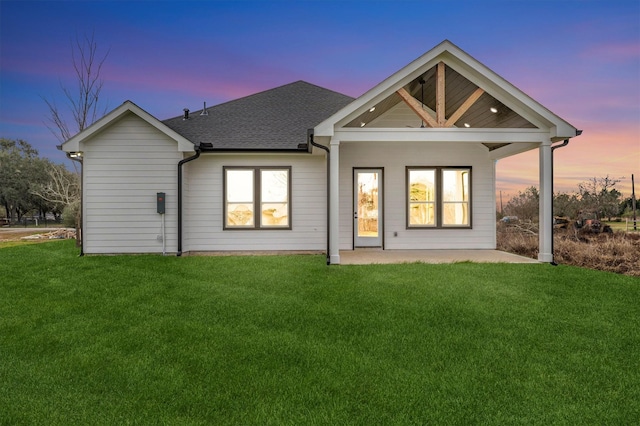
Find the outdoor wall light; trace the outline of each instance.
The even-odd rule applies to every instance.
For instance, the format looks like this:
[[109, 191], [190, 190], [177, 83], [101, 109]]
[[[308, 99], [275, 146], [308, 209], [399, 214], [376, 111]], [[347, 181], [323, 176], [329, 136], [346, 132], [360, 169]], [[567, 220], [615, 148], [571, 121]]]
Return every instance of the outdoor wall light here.
[[76, 152], [71, 152], [69, 153], [69, 157], [74, 158], [81, 158], [83, 155], [84, 154], [80, 151]]

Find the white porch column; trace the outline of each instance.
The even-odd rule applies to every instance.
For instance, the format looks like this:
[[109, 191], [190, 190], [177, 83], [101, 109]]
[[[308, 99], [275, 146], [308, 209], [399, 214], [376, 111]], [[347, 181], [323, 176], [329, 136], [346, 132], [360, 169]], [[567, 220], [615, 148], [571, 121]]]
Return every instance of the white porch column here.
[[329, 232], [330, 238], [330, 243], [329, 252], [331, 264], [340, 264], [339, 245], [339, 230], [340, 226], [339, 217], [339, 197], [340, 199], [339, 168], [340, 164], [339, 159], [339, 151], [340, 141], [332, 136], [330, 143], [330, 209], [329, 213], [330, 219], [330, 228]]
[[[496, 184], [496, 171], [498, 160], [493, 160], [492, 175], [492, 180], [494, 183], [494, 187], [492, 193], [492, 205], [495, 206], [495, 210], [498, 211], [497, 205], [496, 194], [497, 187]], [[497, 249], [497, 222], [495, 219], [493, 222], [493, 233], [492, 231], [493, 237], [492, 246], [494, 250]]]
[[539, 249], [538, 260], [542, 262], [553, 262], [553, 257], [552, 248], [553, 242], [552, 223], [553, 219], [552, 215], [553, 193], [552, 181], [553, 179], [551, 140], [543, 142], [539, 149], [539, 171], [540, 175], [539, 210]]

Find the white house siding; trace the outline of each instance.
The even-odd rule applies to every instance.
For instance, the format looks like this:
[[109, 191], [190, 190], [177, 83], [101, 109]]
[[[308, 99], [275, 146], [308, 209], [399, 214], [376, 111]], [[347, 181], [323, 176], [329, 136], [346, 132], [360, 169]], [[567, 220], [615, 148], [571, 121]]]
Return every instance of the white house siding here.
[[133, 114], [128, 114], [115, 125], [109, 127], [84, 143], [82, 147], [84, 154], [84, 213], [84, 253], [161, 253], [163, 245], [157, 236], [161, 235], [161, 215], [157, 214], [156, 192], [166, 192], [166, 252], [175, 252], [177, 248], [177, 164], [183, 155], [177, 151], [177, 143]]
[[[185, 165], [189, 177], [188, 190], [184, 200], [184, 229], [183, 252], [218, 251], [285, 251], [289, 250], [304, 251], [324, 251], [326, 247], [326, 165], [324, 156], [300, 153], [292, 154], [264, 154], [260, 155], [241, 154], [205, 153], [200, 158]], [[291, 176], [292, 230], [223, 230], [223, 166], [276, 166], [291, 167]]]
[[[481, 144], [461, 143], [340, 143], [340, 249], [349, 250], [353, 248], [353, 168], [384, 168], [384, 249], [495, 249], [495, 223], [494, 162], [488, 158], [488, 150]], [[406, 166], [472, 166], [472, 189], [472, 229], [407, 229], [406, 224]]]

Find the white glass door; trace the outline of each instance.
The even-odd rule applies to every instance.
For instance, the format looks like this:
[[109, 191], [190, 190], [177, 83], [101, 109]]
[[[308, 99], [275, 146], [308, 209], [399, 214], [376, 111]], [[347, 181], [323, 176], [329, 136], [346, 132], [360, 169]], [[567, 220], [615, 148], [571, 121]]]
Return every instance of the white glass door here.
[[382, 169], [354, 169], [354, 243], [355, 247], [382, 247], [382, 173]]

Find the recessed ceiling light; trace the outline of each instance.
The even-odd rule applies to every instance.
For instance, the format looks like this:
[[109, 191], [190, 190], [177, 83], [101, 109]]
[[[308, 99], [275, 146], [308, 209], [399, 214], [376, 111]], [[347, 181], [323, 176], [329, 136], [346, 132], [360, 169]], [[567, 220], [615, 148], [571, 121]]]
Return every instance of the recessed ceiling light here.
[[376, 107], [375, 106], [371, 108], [369, 110], [370, 113], [375, 111]]
[[365, 122], [361, 122], [360, 127], [363, 127], [367, 124]]
[[493, 107], [491, 107], [490, 110], [492, 113], [496, 113], [498, 112], [497, 108]]
[[470, 126], [470, 124], [468, 123], [464, 123], [464, 127], [469, 128]]

